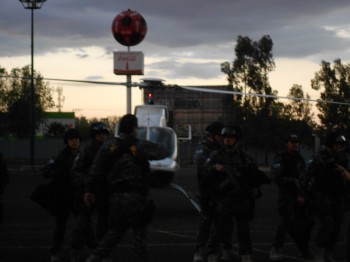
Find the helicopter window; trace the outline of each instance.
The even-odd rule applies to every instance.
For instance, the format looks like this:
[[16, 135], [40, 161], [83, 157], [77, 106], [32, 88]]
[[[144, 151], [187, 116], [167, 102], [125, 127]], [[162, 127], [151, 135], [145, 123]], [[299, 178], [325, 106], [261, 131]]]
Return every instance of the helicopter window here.
[[146, 140], [147, 136], [147, 128], [145, 127], [138, 127], [137, 130], [137, 137], [138, 139], [142, 139]]
[[150, 130], [150, 141], [152, 141], [163, 145], [166, 147], [170, 154], [171, 156], [174, 152], [175, 148], [175, 133], [170, 129], [168, 129], [160, 127], [151, 127]]

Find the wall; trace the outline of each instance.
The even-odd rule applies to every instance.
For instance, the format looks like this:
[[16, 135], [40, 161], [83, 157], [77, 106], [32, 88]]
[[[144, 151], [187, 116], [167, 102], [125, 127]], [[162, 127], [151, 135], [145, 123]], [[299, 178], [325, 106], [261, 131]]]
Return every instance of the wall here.
[[[30, 139], [18, 139], [16, 140], [0, 140], [0, 149], [3, 154], [5, 159], [30, 159]], [[64, 145], [62, 139], [57, 139], [51, 138], [53, 139], [45, 139], [35, 140], [35, 147], [34, 145], [35, 153], [35, 159], [40, 161], [49, 159], [58, 153], [60, 149], [62, 149]]]

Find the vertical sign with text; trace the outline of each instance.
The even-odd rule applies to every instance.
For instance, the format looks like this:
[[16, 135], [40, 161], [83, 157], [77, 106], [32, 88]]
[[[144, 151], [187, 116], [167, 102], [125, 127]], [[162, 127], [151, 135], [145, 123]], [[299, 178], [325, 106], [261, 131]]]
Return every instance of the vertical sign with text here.
[[114, 74], [119, 75], [143, 75], [144, 73], [144, 56], [143, 52], [119, 52], [115, 51], [114, 54]]

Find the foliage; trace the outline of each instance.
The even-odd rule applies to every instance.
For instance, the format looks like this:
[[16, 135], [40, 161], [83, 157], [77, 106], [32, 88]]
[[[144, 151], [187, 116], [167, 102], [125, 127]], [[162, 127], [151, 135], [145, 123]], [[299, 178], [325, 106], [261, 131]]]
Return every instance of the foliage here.
[[[221, 71], [226, 74], [230, 86], [232, 86], [232, 90], [235, 91], [251, 94], [264, 94], [268, 95], [277, 94], [277, 91], [272, 90], [269, 82], [268, 75], [275, 67], [272, 52], [273, 43], [271, 39], [268, 35], [264, 35], [258, 42], [256, 42], [247, 37], [238, 36], [235, 51], [236, 58], [231, 65], [228, 61], [221, 64]], [[233, 98], [235, 106], [235, 109], [239, 108], [243, 115], [243, 118], [248, 118], [253, 114], [258, 114], [261, 110], [264, 114], [268, 114], [274, 102], [274, 99], [270, 98], [245, 95], [245, 96], [235, 96]]]
[[113, 116], [105, 118], [98, 119], [98, 118], [87, 119], [86, 117], [82, 116], [80, 117], [76, 117], [75, 120], [76, 127], [82, 136], [85, 140], [89, 138], [89, 129], [91, 124], [95, 122], [104, 122], [107, 126], [110, 132], [110, 136], [113, 136], [116, 123], [120, 120], [121, 117], [115, 116]]
[[312, 127], [315, 127], [316, 125], [313, 119], [314, 118], [314, 114], [312, 111], [312, 106], [308, 100], [310, 97], [308, 94], [304, 95], [304, 92], [301, 85], [294, 84], [291, 88], [287, 97], [294, 98], [294, 100], [288, 100], [290, 101], [285, 104], [284, 110], [285, 112], [284, 116], [289, 118], [291, 120], [298, 120], [303, 121], [307, 124]]
[[291, 132], [298, 134], [306, 145], [313, 145], [315, 134], [321, 135], [330, 130], [337, 130], [350, 137], [350, 110], [348, 105], [350, 101], [350, 64], [343, 64], [340, 59], [334, 60], [332, 64], [323, 60], [320, 64], [320, 70], [316, 72], [311, 84], [312, 89], [319, 91], [320, 100], [326, 101], [343, 102], [343, 105], [321, 102], [317, 102], [316, 106], [319, 112], [317, 115], [320, 122], [316, 124], [309, 94], [304, 93], [302, 86], [295, 84], [289, 90], [288, 97], [293, 99], [281, 102], [277, 99], [258, 96], [255, 94], [272, 95], [277, 95], [277, 91], [270, 86], [268, 76], [275, 66], [272, 54], [273, 43], [269, 36], [263, 36], [257, 43], [248, 37], [238, 36], [235, 51], [236, 56], [231, 65], [228, 61], [221, 64], [221, 71], [227, 75], [228, 83], [231, 90], [246, 93], [242, 96], [237, 95], [227, 96], [224, 100], [227, 110], [224, 122], [240, 124], [244, 130], [250, 130], [245, 135], [246, 144], [267, 150], [277, 148], [282, 142], [285, 135]]
[[313, 128], [304, 121], [284, 118], [275, 117], [269, 117], [265, 118], [260, 116], [261, 117], [255, 117], [251, 119], [248, 119], [242, 123], [243, 130], [249, 130], [249, 132], [246, 132], [244, 140], [246, 145], [249, 147], [265, 148], [266, 149], [273, 150], [280, 149], [285, 142], [285, 138], [289, 133], [293, 133], [298, 135], [303, 143], [312, 147], [313, 143]]
[[[320, 63], [321, 68], [315, 75], [311, 82], [311, 87], [315, 90], [320, 91], [320, 97], [322, 100], [343, 102], [348, 104], [350, 101], [350, 64], [342, 64], [341, 59], [335, 59], [332, 67], [329, 62], [323, 61]], [[342, 105], [318, 102], [317, 107], [320, 112], [318, 116], [321, 122], [321, 129], [329, 130], [332, 129], [336, 129], [348, 132], [350, 123], [349, 105]]]
[[84, 140], [88, 139], [89, 135], [89, 131], [90, 123], [88, 119], [86, 117], [82, 116], [80, 117], [76, 117], [75, 120], [75, 126], [76, 128], [79, 132], [83, 139]]
[[[0, 80], [0, 93], [1, 97], [0, 108], [0, 112], [7, 112], [9, 121], [10, 131], [14, 133], [19, 137], [28, 137], [30, 134], [31, 95], [31, 71], [29, 65], [22, 68], [13, 68], [9, 74], [5, 69], [0, 67], [3, 76]], [[38, 127], [42, 119], [42, 114], [44, 111], [54, 107], [54, 104], [49, 83], [43, 81], [43, 77], [38, 73], [34, 71], [34, 101], [33, 112], [35, 128]]]
[[106, 124], [108, 127], [112, 135], [113, 135], [115, 130], [116, 124], [116, 123], [120, 121], [121, 117], [119, 116], [111, 116], [109, 117], [108, 117], [104, 119]]
[[59, 138], [63, 137], [63, 135], [65, 131], [65, 127], [62, 123], [54, 122], [52, 123], [46, 127], [44, 136], [51, 138]]
[[226, 122], [239, 124], [246, 131], [244, 140], [247, 146], [262, 148], [268, 153], [269, 150], [280, 148], [281, 142], [286, 135], [292, 131], [305, 139], [306, 144], [311, 145], [313, 142], [312, 137], [314, 125], [310, 102], [304, 100], [310, 96], [304, 93], [301, 86], [297, 85], [292, 86], [288, 96], [296, 99], [285, 104], [274, 98], [259, 96], [259, 94], [276, 96], [278, 92], [272, 88], [269, 82], [269, 73], [274, 70], [275, 66], [272, 52], [273, 44], [272, 39], [268, 36], [263, 36], [258, 42], [254, 41], [248, 37], [238, 36], [235, 48], [235, 58], [231, 65], [228, 61], [221, 64], [221, 71], [227, 75], [228, 83], [232, 90], [245, 93], [243, 96], [236, 95], [228, 96], [225, 102], [227, 109]]

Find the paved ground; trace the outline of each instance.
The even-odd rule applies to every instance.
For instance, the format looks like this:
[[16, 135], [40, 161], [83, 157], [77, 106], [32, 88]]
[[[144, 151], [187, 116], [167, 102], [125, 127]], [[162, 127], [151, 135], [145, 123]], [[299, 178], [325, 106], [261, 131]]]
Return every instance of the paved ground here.
[[[11, 165], [11, 181], [4, 196], [5, 208], [5, 220], [0, 231], [0, 261], [13, 262], [39, 262], [50, 261], [48, 249], [51, 243], [52, 217], [30, 200], [29, 196], [33, 189], [42, 179], [38, 172], [33, 172]], [[198, 219], [198, 213], [186, 198], [174, 189], [158, 189], [151, 192], [158, 208], [156, 220], [150, 227], [149, 249], [150, 261], [155, 262], [192, 261], [192, 254]], [[276, 186], [268, 185], [263, 188], [263, 197], [257, 202], [256, 217], [252, 224], [252, 234], [254, 250], [254, 261], [268, 261], [268, 253], [277, 221], [277, 214], [275, 208]], [[183, 169], [174, 181], [195, 195], [196, 189], [194, 170], [190, 169]], [[130, 237], [128, 234], [121, 244], [115, 250], [113, 254], [114, 261], [121, 261], [125, 262], [132, 261], [132, 248], [130, 244]], [[292, 241], [288, 239], [284, 249], [285, 256], [284, 261], [302, 261]], [[63, 261], [69, 261], [69, 240], [71, 228], [74, 222], [73, 217], [69, 223], [67, 239], [63, 253]], [[342, 238], [334, 256], [340, 260], [344, 259], [344, 242]], [[85, 252], [84, 259], [89, 254]]]

